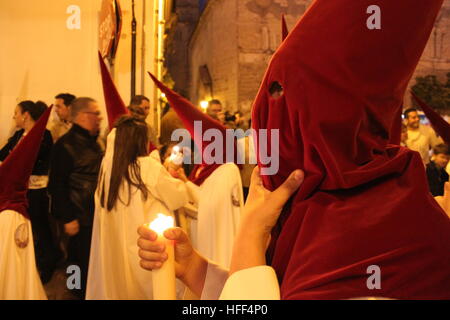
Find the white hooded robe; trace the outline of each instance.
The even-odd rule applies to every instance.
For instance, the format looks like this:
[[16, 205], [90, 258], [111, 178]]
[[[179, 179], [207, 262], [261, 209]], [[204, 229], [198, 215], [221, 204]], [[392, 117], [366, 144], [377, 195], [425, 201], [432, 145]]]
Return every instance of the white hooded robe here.
[[105, 200], [107, 198], [111, 173], [115, 135], [115, 128], [108, 137], [107, 149], [102, 165], [99, 183], [95, 196], [95, 213], [88, 276], [86, 299], [93, 300], [149, 300], [153, 299], [151, 272], [140, 267], [137, 242], [139, 236], [137, 232], [138, 227], [155, 219], [158, 213], [173, 216], [173, 211], [185, 205], [188, 200], [185, 184], [181, 181], [172, 177], [162, 165], [154, 156], [150, 156], [138, 158], [142, 179], [151, 193], [145, 201], [142, 194], [137, 188], [132, 187], [130, 201], [128, 205], [128, 187], [122, 186], [120, 193], [120, 198], [124, 202], [118, 201], [114, 209], [110, 211], [100, 205], [100, 188], [105, 181]]

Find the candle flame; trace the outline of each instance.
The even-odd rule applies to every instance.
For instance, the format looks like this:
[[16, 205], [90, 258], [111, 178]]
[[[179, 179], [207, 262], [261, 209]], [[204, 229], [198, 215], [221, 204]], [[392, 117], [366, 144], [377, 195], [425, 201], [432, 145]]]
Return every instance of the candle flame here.
[[201, 100], [200, 105], [204, 112], [206, 112], [206, 110], [208, 106], [208, 101], [202, 101]]
[[180, 147], [178, 146], [174, 146], [172, 150], [172, 152], [169, 158], [171, 162], [176, 163], [174, 164], [179, 165], [181, 164], [183, 160], [183, 156], [180, 151]]
[[164, 214], [159, 213], [157, 218], [150, 223], [149, 228], [156, 232], [160, 234], [163, 234], [165, 230], [174, 227], [174, 221], [173, 217], [164, 215]]

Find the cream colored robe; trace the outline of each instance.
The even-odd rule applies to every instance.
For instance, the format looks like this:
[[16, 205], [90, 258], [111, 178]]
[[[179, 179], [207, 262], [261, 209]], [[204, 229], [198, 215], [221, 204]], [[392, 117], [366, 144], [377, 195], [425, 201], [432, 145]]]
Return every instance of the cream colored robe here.
[[204, 300], [280, 300], [280, 290], [276, 274], [273, 268], [265, 265], [261, 266], [257, 266], [241, 270], [228, 277], [228, 270], [225, 269], [211, 262], [209, 262], [201, 299]]
[[243, 204], [242, 183], [238, 167], [233, 163], [227, 163], [217, 168], [202, 184], [195, 192], [189, 184], [191, 193], [197, 192], [197, 197], [190, 197], [198, 199], [198, 213], [197, 220], [191, 224], [191, 237], [194, 246], [202, 255], [220, 265], [228, 268], [230, 264], [234, 238], [236, 234]]
[[[119, 201], [114, 209], [110, 211], [100, 206], [100, 188], [105, 180], [105, 190], [109, 190], [109, 182], [111, 174], [113, 151], [110, 147], [114, 145], [115, 128], [108, 137], [107, 151], [102, 165], [100, 182], [95, 195], [95, 202], [96, 206], [91, 247], [86, 299], [103, 300], [115, 299], [120, 300], [133, 299], [153, 299], [152, 286], [152, 272], [142, 269], [139, 264], [138, 248], [137, 244], [138, 236], [137, 230], [140, 225], [150, 222], [156, 218], [157, 212], [173, 216], [173, 210], [180, 208], [188, 202], [186, 186], [183, 182], [171, 176], [153, 154], [147, 157], [138, 158], [141, 169], [141, 177], [146, 184], [150, 192], [148, 199], [144, 200], [140, 191], [133, 187], [129, 205]], [[128, 195], [127, 188], [123, 187], [120, 193], [121, 199], [126, 200]]]
[[15, 211], [10, 210], [0, 211], [0, 300], [46, 300], [47, 298], [36, 267], [32, 230], [30, 220], [25, 218], [24, 216]]

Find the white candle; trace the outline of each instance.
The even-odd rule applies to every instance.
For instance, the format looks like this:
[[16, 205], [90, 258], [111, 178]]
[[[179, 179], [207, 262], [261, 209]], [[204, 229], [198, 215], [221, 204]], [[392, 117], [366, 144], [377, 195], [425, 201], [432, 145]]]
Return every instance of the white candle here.
[[158, 214], [158, 216], [154, 221], [150, 223], [149, 228], [158, 233], [158, 240], [156, 241], [165, 243], [166, 247], [166, 252], [169, 258], [163, 263], [162, 268], [152, 271], [153, 295], [155, 300], [176, 300], [175, 264], [174, 257], [174, 244], [172, 240], [169, 240], [163, 236], [164, 231], [174, 226], [174, 221], [172, 217], [161, 214]]

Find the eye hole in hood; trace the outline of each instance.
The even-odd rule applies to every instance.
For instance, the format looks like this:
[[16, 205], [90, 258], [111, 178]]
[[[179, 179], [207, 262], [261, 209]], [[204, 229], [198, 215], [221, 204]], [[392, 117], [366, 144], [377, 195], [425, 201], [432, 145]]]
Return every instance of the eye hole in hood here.
[[284, 91], [283, 86], [277, 81], [273, 81], [275, 82], [272, 82], [269, 88], [269, 92], [272, 98], [277, 99], [281, 97], [284, 93]]

